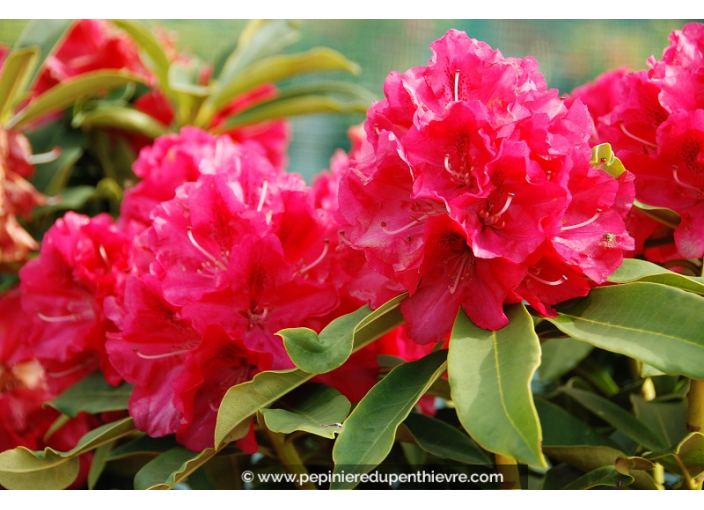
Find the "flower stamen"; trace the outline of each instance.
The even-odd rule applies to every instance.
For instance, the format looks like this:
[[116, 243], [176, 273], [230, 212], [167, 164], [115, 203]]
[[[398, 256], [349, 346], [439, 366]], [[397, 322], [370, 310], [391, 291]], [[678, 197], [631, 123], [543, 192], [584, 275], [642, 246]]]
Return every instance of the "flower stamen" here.
[[601, 209], [597, 209], [595, 214], [589, 219], [585, 221], [575, 225], [573, 225], [566, 227], [562, 227], [561, 232], [563, 232], [580, 228], [588, 225], [596, 221], [602, 212], [602, 210]]
[[677, 183], [679, 185], [684, 188], [693, 190], [699, 193], [701, 193], [701, 189], [689, 184], [685, 183], [681, 181], [678, 175], [678, 168], [677, 164], [672, 166], [673, 171], [673, 175], [674, 179]]
[[307, 272], [314, 267], [321, 263], [324, 258], [327, 254], [329, 249], [329, 239], [324, 239], [324, 247], [322, 252], [318, 258], [310, 264], [301, 269], [297, 274], [301, 275]]
[[624, 122], [620, 120], [619, 126], [623, 133], [630, 138], [649, 147], [657, 149], [657, 145], [653, 143], [643, 139], [635, 135], [626, 129]]
[[455, 73], [454, 84], [454, 100], [455, 102], [459, 101], [459, 85], [460, 71], [456, 69]]
[[188, 227], [187, 230], [187, 235], [194, 247], [210, 261], [220, 270], [225, 270], [226, 266], [219, 260], [215, 258], [212, 254], [199, 245], [195, 239], [192, 232], [192, 228]]
[[191, 351], [191, 349], [187, 349], [181, 350], [161, 354], [151, 355], [143, 354], [137, 350], [133, 351], [137, 354], [137, 356], [143, 359], [152, 360], [157, 359], [161, 359], [187, 353]]
[[549, 281], [541, 278], [529, 272], [528, 276], [543, 284], [551, 286], [556, 286], [561, 284], [567, 281], [568, 277], [562, 274], [561, 279], [560, 279], [553, 281]]
[[427, 213], [418, 218], [412, 218], [412, 221], [404, 226], [394, 230], [389, 230], [387, 227], [387, 223], [383, 221], [381, 223], [381, 228], [384, 233], [388, 235], [395, 235], [404, 231], [414, 226], [420, 222], [423, 221], [429, 217]]
[[259, 202], [257, 208], [257, 212], [261, 212], [263, 208], [268, 188], [268, 180], [264, 178], [263, 182], [261, 194]]

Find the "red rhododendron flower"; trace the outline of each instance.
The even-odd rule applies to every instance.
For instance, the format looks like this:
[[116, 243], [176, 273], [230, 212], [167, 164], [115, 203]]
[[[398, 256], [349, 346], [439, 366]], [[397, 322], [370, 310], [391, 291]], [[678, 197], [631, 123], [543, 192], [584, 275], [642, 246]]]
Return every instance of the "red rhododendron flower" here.
[[[141, 232], [132, 244], [135, 259], [140, 261], [126, 281], [124, 296], [116, 295], [105, 301], [106, 314], [117, 326], [106, 344], [112, 366], [135, 387], [129, 409], [138, 427], [154, 437], [175, 433], [179, 441], [195, 451], [212, 445], [217, 410], [228, 387], [248, 380], [260, 370], [290, 368], [292, 364], [276, 332], [284, 328], [306, 326], [319, 330], [341, 313], [337, 286], [332, 283], [337, 265], [337, 228], [331, 211], [316, 206], [314, 195], [301, 178], [273, 166], [255, 143], [236, 144], [227, 136], [215, 137], [189, 127], [177, 135], [163, 137], [142, 152], [134, 171], [144, 179], [128, 193], [122, 211], [141, 225]], [[251, 448], [252, 440], [243, 442], [240, 447]]]
[[[701, 258], [704, 254], [704, 211], [702, 171], [704, 165], [704, 27], [701, 23], [691, 23], [670, 35], [670, 44], [659, 61], [652, 57], [648, 60], [649, 69], [626, 75], [621, 71], [607, 73], [592, 84], [575, 89], [573, 95], [588, 104], [597, 126], [597, 141], [611, 143], [626, 167], [636, 175], [636, 197], [647, 205], [670, 208], [681, 215], [682, 221], [675, 230], [674, 237], [677, 253], [663, 254], [661, 250], [645, 251], [649, 259], [659, 261], [672, 258]], [[633, 210], [629, 222], [639, 247], [635, 254], [644, 252], [646, 238], [664, 236], [656, 222]], [[605, 104], [601, 98], [607, 84], [610, 98]]]
[[37, 243], [19, 223], [17, 216], [29, 217], [33, 208], [45, 202], [45, 197], [40, 193], [27, 181], [35, 172], [30, 160], [31, 154], [31, 148], [27, 139], [24, 135], [16, 131], [0, 128], [0, 263], [16, 262], [25, 260], [29, 251], [39, 248]]
[[23, 307], [33, 321], [32, 338], [33, 353], [53, 372], [71, 374], [80, 377], [100, 367], [111, 384], [118, 384], [122, 379], [112, 368], [107, 358], [104, 345], [106, 334], [115, 327], [103, 312], [103, 304], [106, 298], [118, 295], [130, 266], [130, 239], [114, 226], [111, 218], [105, 214], [92, 218], [69, 212], [52, 227], [45, 235], [40, 256], [27, 263], [20, 272], [21, 288], [24, 292]]
[[401, 306], [411, 338], [421, 343], [442, 341], [450, 330], [460, 306], [479, 327], [496, 330], [507, 323], [502, 304], [527, 300], [543, 313], [553, 315], [551, 304], [585, 294], [594, 283], [601, 283], [620, 265], [623, 251], [634, 248], [623, 221], [633, 199], [632, 175], [626, 173], [617, 180], [605, 172], [591, 167], [589, 142], [594, 127], [586, 107], [578, 100], [568, 108], [553, 89], [549, 91], [534, 59], [505, 59], [500, 52], [457, 31], [452, 31], [431, 46], [434, 54], [428, 66], [390, 75], [385, 83], [385, 99], [371, 107], [365, 127], [371, 149], [351, 160], [343, 173], [339, 191], [340, 215], [348, 242], [364, 253], [371, 267], [411, 293]]
[[149, 74], [139, 58], [138, 48], [128, 36], [113, 29], [106, 20], [84, 19], [77, 22], [69, 31], [66, 37], [55, 52], [46, 59], [44, 71], [40, 75], [32, 91], [39, 95], [59, 83], [75, 76], [89, 72], [104, 69], [125, 69], [144, 76]]

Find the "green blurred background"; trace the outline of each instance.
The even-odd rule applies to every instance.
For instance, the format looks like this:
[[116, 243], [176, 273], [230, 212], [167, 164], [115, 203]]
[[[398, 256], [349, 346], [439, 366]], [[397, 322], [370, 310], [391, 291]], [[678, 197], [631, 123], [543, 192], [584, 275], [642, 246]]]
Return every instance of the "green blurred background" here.
[[[530, 55], [536, 57], [550, 87], [566, 92], [611, 68], [625, 66], [635, 70], [644, 68], [646, 59], [653, 54], [659, 58], [668, 42], [667, 37], [672, 30], [683, 28], [685, 20], [395, 20], [312, 20], [301, 22], [302, 39], [287, 51], [294, 52], [317, 46], [327, 46], [340, 51], [363, 67], [360, 76], [328, 75], [322, 79], [341, 78], [363, 85], [381, 97], [384, 78], [392, 70], [404, 71], [411, 67], [427, 64], [431, 54], [428, 45], [451, 28], [458, 29], [501, 50], [504, 56], [519, 57]], [[363, 115], [322, 115], [297, 118], [292, 121], [293, 133], [289, 169], [309, 178], [328, 165], [329, 158], [337, 147], [349, 148], [345, 132], [349, 126], [363, 121]], [[235, 40], [245, 21], [241, 20], [143, 20], [151, 25], [157, 24], [176, 35], [178, 48], [211, 62]], [[27, 20], [0, 20], [0, 41], [12, 45], [26, 24]]]

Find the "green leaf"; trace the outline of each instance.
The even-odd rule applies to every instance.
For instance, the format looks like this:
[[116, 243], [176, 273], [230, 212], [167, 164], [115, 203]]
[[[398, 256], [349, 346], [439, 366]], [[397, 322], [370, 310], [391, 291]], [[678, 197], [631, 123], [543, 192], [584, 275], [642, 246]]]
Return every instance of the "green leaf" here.
[[211, 448], [198, 452], [193, 452], [182, 446], [177, 446], [158, 456], [140, 469], [134, 479], [134, 485], [136, 490], [168, 490], [184, 480], [193, 472], [215, 456], [217, 451]]
[[619, 473], [614, 466], [603, 466], [592, 471], [582, 476], [576, 480], [563, 487], [562, 490], [587, 490], [596, 487], [603, 486], [619, 488], [629, 486], [635, 481], [632, 476]]
[[638, 283], [633, 283], [593, 289], [589, 295], [559, 309], [559, 318], [549, 320], [560, 330], [576, 339], [591, 343], [597, 347], [641, 360], [666, 373], [681, 374], [694, 378], [704, 378], [704, 336], [700, 335], [704, 328], [704, 298], [681, 290], [654, 283]]
[[420, 448], [436, 456], [464, 463], [488, 466], [493, 463], [484, 452], [468, 435], [445, 422], [431, 417], [416, 413], [410, 413], [404, 423]]
[[551, 339], [541, 344], [541, 363], [538, 369], [541, 381], [547, 381], [556, 379], [572, 370], [585, 358], [590, 354], [594, 347], [590, 344], [567, 337]]
[[215, 446], [219, 449], [225, 444], [244, 437], [248, 429], [243, 426], [258, 410], [268, 407], [282, 397], [314, 376], [299, 369], [289, 369], [291, 370], [261, 372], [250, 381], [230, 388], [223, 399], [218, 412], [215, 434]]
[[128, 409], [128, 402], [133, 387], [126, 383], [116, 387], [109, 385], [100, 372], [95, 372], [82, 379], [65, 391], [58, 397], [48, 404], [68, 416], [75, 417], [81, 412], [92, 414], [97, 414], [102, 412], [124, 410]]
[[359, 101], [342, 101], [325, 95], [310, 95], [310, 96], [290, 98], [286, 99], [277, 98], [257, 106], [235, 116], [226, 122], [225, 127], [218, 130], [225, 131], [233, 128], [260, 123], [266, 121], [286, 118], [303, 115], [326, 113], [365, 113], [371, 103]]
[[[419, 360], [401, 365], [393, 369], [384, 379], [374, 386], [353, 411], [344, 423], [344, 427], [333, 448], [334, 472], [339, 473], [341, 469], [346, 473], [368, 473], [385, 459], [391, 449], [398, 426], [404, 421], [420, 398], [435, 380], [445, 372], [447, 351], [441, 350], [428, 355]], [[355, 483], [333, 481], [331, 488], [336, 489], [353, 488]]]
[[0, 75], [0, 124], [4, 124], [9, 118], [15, 105], [17, 104], [26, 88], [30, 75], [36, 66], [39, 50], [35, 47], [29, 47], [24, 49], [13, 51], [7, 58], [1, 68]]
[[67, 452], [59, 454], [68, 457], [77, 456], [131, 434], [136, 430], [132, 418], [124, 418], [124, 419], [103, 425], [90, 431], [81, 438], [75, 447]]
[[241, 32], [235, 48], [219, 66], [214, 70], [214, 74], [220, 81], [225, 82], [239, 73], [250, 64], [276, 53], [295, 42], [299, 39], [299, 33], [295, 27], [295, 23], [288, 20], [251, 20]]
[[575, 446], [580, 445], [618, 447], [614, 442], [598, 433], [582, 421], [559, 406], [542, 399], [535, 399], [535, 405], [540, 418], [544, 446]]
[[169, 82], [168, 77], [171, 61], [161, 44], [150, 29], [142, 23], [132, 20], [111, 20], [115, 25], [129, 34], [129, 35], [144, 53], [148, 58], [145, 60], [149, 68], [156, 77], [162, 90], [168, 90], [168, 86]]
[[284, 339], [284, 345], [291, 359], [297, 367], [311, 374], [326, 373], [342, 365], [349, 357], [355, 348], [360, 348], [404, 323], [399, 310], [400, 304], [407, 294], [403, 293], [373, 311], [366, 305], [356, 311], [333, 320], [319, 335], [307, 328], [297, 328], [285, 329], [276, 333]]
[[149, 115], [134, 109], [121, 107], [100, 107], [93, 110], [82, 112], [75, 116], [72, 123], [73, 127], [90, 129], [101, 128], [112, 128], [119, 129], [139, 134], [152, 139], [162, 136], [168, 132], [168, 128], [158, 121]]
[[675, 458], [686, 467], [690, 476], [696, 478], [704, 473], [704, 434], [697, 432], [692, 432], [679, 442], [676, 446], [663, 450], [647, 454], [646, 458], [652, 461], [667, 461], [671, 457]]
[[653, 432], [649, 427], [634, 416], [622, 408], [597, 394], [586, 391], [568, 387], [563, 387], [560, 391], [570, 397], [618, 430], [622, 432], [638, 443], [650, 449], [658, 449], [666, 446], [658, 435]]
[[89, 200], [99, 197], [97, 191], [93, 186], [86, 185], [68, 188], [62, 193], [52, 198], [52, 203], [38, 207], [33, 212], [34, 217], [58, 211], [69, 210], [78, 210], [84, 207]]
[[631, 395], [630, 397], [636, 417], [656, 433], [662, 445], [674, 445], [687, 435], [687, 431], [686, 425], [687, 421], [687, 405], [686, 401], [669, 402], [645, 401], [642, 397], [635, 395]]
[[109, 461], [117, 460], [138, 455], [157, 455], [178, 446], [175, 440], [174, 436], [168, 436], [157, 438], [153, 438], [146, 435], [141, 435], [140, 437], [114, 448], [110, 453], [108, 457]]
[[60, 452], [48, 447], [41, 451], [33, 452], [23, 447], [20, 447], [0, 453], [0, 484], [10, 489], [62, 489], [70, 485], [75, 479], [78, 473], [79, 462], [78, 457], [82, 454], [100, 447], [132, 433], [135, 429], [131, 417], [104, 425], [89, 432], [80, 439], [76, 447], [66, 452]]
[[698, 277], [691, 277], [670, 271], [658, 265], [645, 261], [637, 259], [624, 259], [623, 263], [607, 280], [612, 283], [629, 283], [638, 281], [645, 282], [657, 283], [699, 294], [704, 294], [704, 278]]
[[111, 442], [96, 449], [93, 459], [92, 459], [88, 475], [88, 488], [92, 491], [95, 487], [106, 466], [108, 455], [113, 446]]
[[[548, 457], [553, 458], [561, 462], [565, 462], [586, 473], [590, 472], [604, 466], [615, 467], [618, 460], [627, 457], [624, 453], [616, 449], [603, 446], [544, 446], [544, 452]], [[646, 490], [663, 489], [647, 472], [636, 470], [629, 474], [634, 478], [633, 487]]]
[[0, 453], [0, 484], [7, 489], [22, 490], [42, 489], [47, 490], [59, 490], [68, 487], [76, 478], [79, 472], [79, 459], [75, 457], [64, 457], [48, 447], [45, 451], [35, 452], [23, 447], [19, 447]]
[[645, 215], [674, 230], [681, 222], [681, 218], [678, 213], [668, 208], [651, 206], [643, 203], [635, 199], [634, 204], [634, 208], [638, 210]]
[[621, 161], [615, 155], [610, 144], [605, 143], [596, 146], [592, 148], [592, 157], [590, 163], [594, 168], [600, 169], [605, 171], [617, 179], [626, 170]]
[[38, 47], [40, 53], [31, 77], [27, 84], [27, 88], [31, 88], [38, 77], [40, 72], [44, 69], [43, 65], [46, 60], [65, 37], [69, 29], [73, 23], [73, 20], [43, 19], [35, 19], [29, 21], [14, 46], [15, 50], [23, 48], [34, 47]]
[[333, 439], [342, 429], [341, 424], [349, 413], [351, 405], [348, 399], [333, 388], [320, 384], [303, 386], [300, 392], [287, 398], [283, 409], [260, 409], [267, 428], [272, 431], [287, 434], [297, 430], [305, 431], [323, 437]]
[[195, 125], [200, 126], [208, 125], [214, 113], [228, 105], [232, 100], [246, 92], [266, 83], [272, 83], [304, 73], [319, 71], [341, 70], [355, 73], [359, 72], [359, 66], [348, 60], [338, 52], [327, 48], [314, 48], [306, 52], [293, 55], [278, 55], [259, 60], [249, 66], [240, 73], [225, 82], [219, 83], [212, 95], [205, 101], [195, 121]]
[[66, 80], [53, 87], [32, 101], [15, 116], [9, 123], [9, 127], [19, 128], [29, 122], [46, 114], [68, 107], [81, 98], [98, 94], [103, 91], [132, 82], [143, 82], [142, 78], [134, 74], [125, 71], [109, 70], [103, 70], [83, 74]]
[[531, 381], [540, 361], [540, 344], [533, 328], [533, 321], [522, 304], [505, 307], [510, 324], [497, 331], [488, 331], [475, 326], [467, 317], [463, 311], [459, 313], [453, 329], [449, 347], [448, 370], [451, 392], [460, 422], [478, 444], [487, 450], [515, 458], [520, 462], [535, 466], [546, 466], [540, 449], [541, 431], [530, 388]]

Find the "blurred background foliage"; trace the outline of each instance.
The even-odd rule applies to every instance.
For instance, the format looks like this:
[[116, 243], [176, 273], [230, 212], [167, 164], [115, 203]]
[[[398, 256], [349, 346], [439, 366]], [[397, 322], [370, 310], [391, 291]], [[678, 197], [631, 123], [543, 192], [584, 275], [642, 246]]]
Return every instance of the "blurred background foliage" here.
[[[623, 66], [636, 70], [644, 68], [646, 59], [652, 55], [660, 57], [670, 32], [683, 26], [688, 20], [306, 20], [301, 22], [301, 39], [285, 53], [299, 52], [315, 46], [326, 46], [337, 50], [362, 66], [361, 75], [353, 77], [343, 72], [327, 74], [326, 78], [357, 82], [382, 97], [384, 79], [391, 70], [404, 71], [412, 67], [426, 64], [431, 55], [428, 45], [452, 28], [465, 31], [469, 36], [486, 42], [508, 57], [535, 56], [550, 87], [567, 93], [577, 86], [593, 79], [607, 69]], [[346, 132], [349, 126], [364, 121], [362, 114], [300, 116], [292, 120], [293, 141], [290, 150], [289, 170], [300, 173], [308, 179], [328, 166], [329, 158], [337, 147], [349, 148]], [[148, 25], [160, 27], [174, 34], [179, 49], [211, 63], [234, 42], [245, 24], [246, 20], [144, 20]], [[0, 40], [10, 46], [16, 41], [29, 20], [0, 20]], [[295, 78], [301, 82], [317, 80], [315, 76]]]

